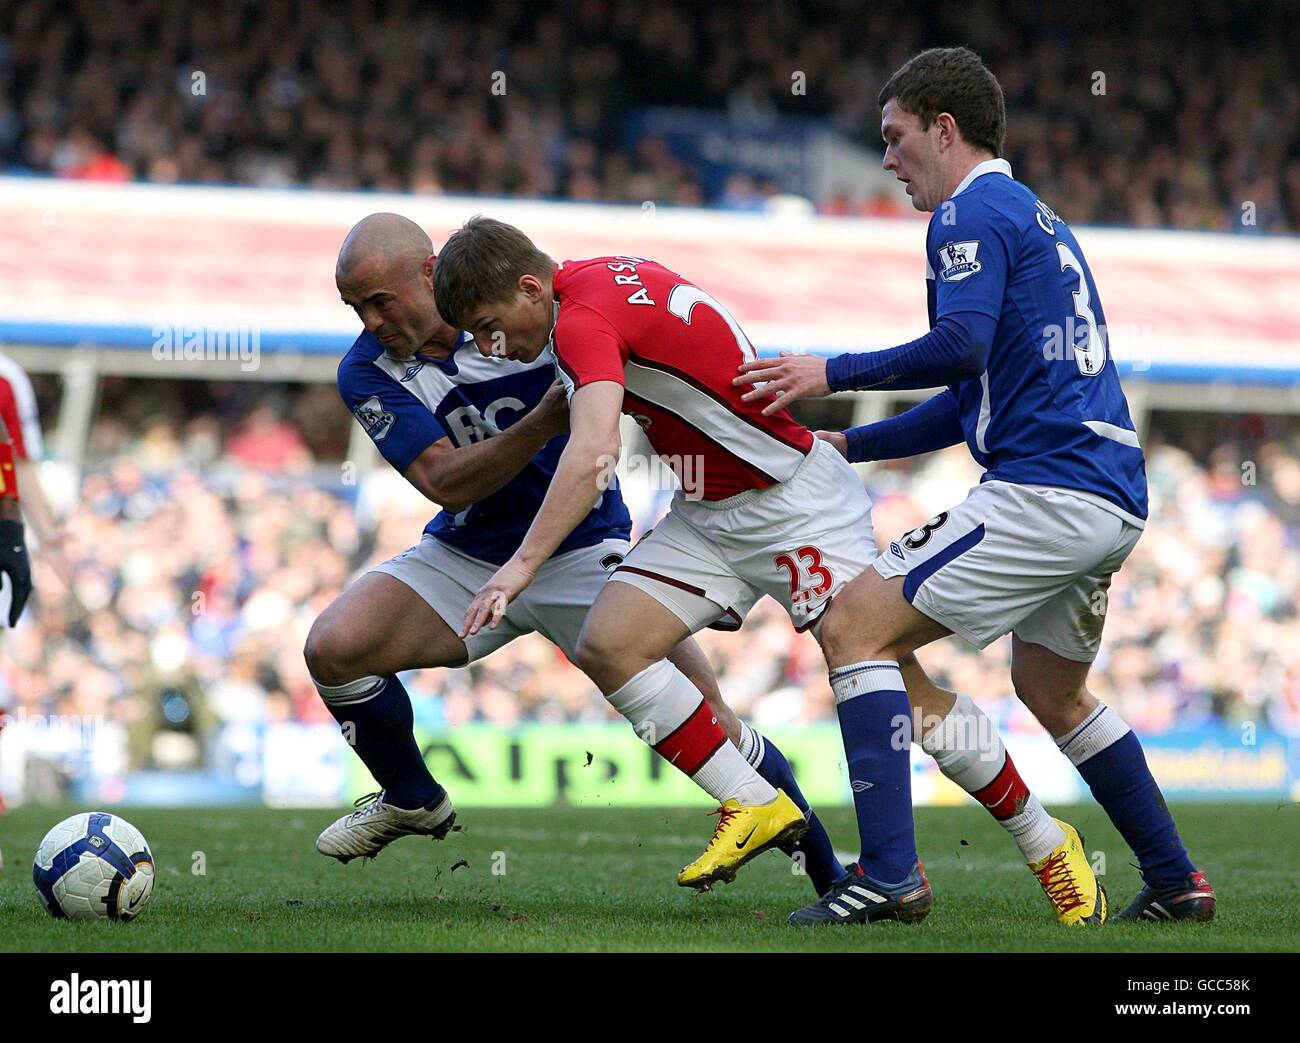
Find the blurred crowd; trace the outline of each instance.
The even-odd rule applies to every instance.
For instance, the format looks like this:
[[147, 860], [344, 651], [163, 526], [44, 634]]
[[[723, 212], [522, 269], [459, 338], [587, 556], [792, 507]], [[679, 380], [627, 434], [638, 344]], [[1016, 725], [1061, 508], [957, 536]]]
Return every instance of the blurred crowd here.
[[[119, 403], [95, 423], [90, 461], [68, 516], [64, 547], [73, 578], [70, 590], [42, 552], [36, 555], [37, 592], [18, 630], [5, 637], [0, 679], [11, 713], [112, 718], [127, 727], [132, 766], [179, 766], [192, 761], [217, 725], [330, 721], [305, 670], [300, 650], [313, 619], [360, 571], [414, 543], [433, 508], [385, 466], [360, 475], [324, 440], [287, 419], [306, 411], [346, 433], [351, 419], [323, 388], [312, 388], [277, 406], [253, 405], [237, 423], [180, 410], [151, 415], [147, 405]], [[1093, 688], [1141, 732], [1160, 733], [1178, 726], [1249, 722], [1300, 733], [1300, 432], [1293, 429], [1244, 445], [1229, 437], [1187, 450], [1151, 437], [1152, 522], [1115, 584]], [[416, 671], [405, 678], [419, 721], [429, 725], [617, 720], [594, 687], [546, 641], [529, 635], [468, 669]], [[754, 609], [741, 634], [702, 634], [726, 698], [740, 713], [765, 726], [835, 719], [822, 658], [811, 636], [795, 634], [783, 611], [767, 600]], [[959, 500], [978, 472], [960, 446], [910, 464], [896, 463], [868, 472], [878, 538], [884, 543]], [[1038, 728], [1010, 693], [1006, 639], [980, 654], [952, 638], [919, 653], [938, 682], [972, 695], [1015, 732]], [[628, 490], [642, 528], [665, 503], [665, 493]], [[167, 395], [136, 396], [156, 406]]]
[[[703, 107], [759, 123], [776, 115], [815, 116], [879, 152], [877, 91], [894, 68], [925, 46], [969, 44], [979, 51], [1006, 88], [1009, 116], [1006, 154], [1018, 174], [1062, 216], [1075, 222], [1259, 231], [1300, 231], [1300, 82], [1294, 73], [1300, 21], [1288, 0], [1239, 4], [1218, 0], [1194, 6], [1025, 0], [938, 6], [889, 0], [867, 6], [842, 0], [740, 0], [708, 6], [681, 0], [510, 0], [483, 6], [388, 0], [366, 4], [249, 0], [213, 5], [189, 0], [25, 0], [0, 6], [0, 167], [71, 177], [353, 188], [752, 207], [777, 191], [776, 184], [739, 173], [715, 190], [659, 138], [633, 134], [631, 115], [646, 106]], [[818, 200], [827, 212], [889, 214], [907, 211], [903, 197], [870, 191]]]

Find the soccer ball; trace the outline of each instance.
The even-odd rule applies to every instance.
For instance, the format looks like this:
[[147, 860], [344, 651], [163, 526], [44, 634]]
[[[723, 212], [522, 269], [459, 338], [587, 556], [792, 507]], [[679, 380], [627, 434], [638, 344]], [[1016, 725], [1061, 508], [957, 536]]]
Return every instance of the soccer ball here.
[[35, 885], [47, 910], [57, 918], [131, 920], [140, 914], [151, 896], [155, 877], [153, 857], [142, 834], [125, 819], [102, 811], [73, 815], [52, 828], [39, 846], [32, 869]]

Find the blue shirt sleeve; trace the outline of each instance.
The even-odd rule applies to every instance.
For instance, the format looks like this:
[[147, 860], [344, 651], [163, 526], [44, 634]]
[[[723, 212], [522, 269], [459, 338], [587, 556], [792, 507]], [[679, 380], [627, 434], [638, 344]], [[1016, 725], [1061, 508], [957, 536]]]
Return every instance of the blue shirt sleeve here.
[[955, 445], [964, 440], [957, 398], [950, 389], [939, 394], [895, 417], [847, 430], [848, 458], [851, 462], [893, 459], [922, 454]]
[[338, 390], [344, 403], [374, 442], [384, 459], [400, 473], [404, 473], [413, 461], [430, 445], [447, 436], [447, 432], [427, 406], [406, 388], [368, 365], [345, 365], [338, 372]]
[[845, 354], [829, 359], [825, 377], [831, 391], [860, 390], [876, 388], [897, 390], [931, 388], [977, 377], [985, 370], [997, 323], [996, 319], [976, 312], [943, 316], [929, 333], [913, 341], [883, 351]]
[[933, 217], [927, 234], [928, 264], [933, 273], [935, 288], [935, 326], [946, 316], [962, 313], [978, 313], [997, 320], [1002, 312], [1002, 305], [1019, 235], [1013, 221], [980, 198], [965, 200], [964, 194], [943, 204]]

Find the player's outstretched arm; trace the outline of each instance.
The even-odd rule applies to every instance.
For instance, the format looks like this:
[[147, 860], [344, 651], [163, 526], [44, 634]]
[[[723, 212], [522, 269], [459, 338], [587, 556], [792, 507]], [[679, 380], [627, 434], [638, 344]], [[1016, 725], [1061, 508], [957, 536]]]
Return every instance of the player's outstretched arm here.
[[850, 462], [896, 459], [930, 452], [956, 445], [964, 440], [957, 400], [952, 390], [946, 390], [897, 416], [843, 431], [846, 443], [842, 451]]
[[454, 513], [500, 490], [517, 475], [549, 441], [568, 431], [568, 412], [563, 385], [557, 381], [530, 412], [500, 434], [462, 447], [455, 447], [449, 438], [442, 438], [428, 446], [405, 470], [404, 477], [427, 498]]
[[979, 377], [986, 367], [998, 320], [980, 312], [962, 312], [941, 317], [929, 333], [918, 339], [883, 351], [845, 354], [830, 359], [825, 370], [828, 384], [832, 391], [879, 389], [907, 390], [937, 387]]
[[616, 381], [602, 380], [586, 384], [574, 392], [570, 405], [570, 436], [541, 506], [518, 550], [480, 590], [467, 612], [460, 634], [462, 638], [476, 633], [485, 625], [495, 629], [510, 602], [529, 585], [536, 573], [591, 510], [611, 482], [621, 446], [619, 422], [624, 390]]
[[964, 312], [943, 317], [927, 335], [910, 342], [880, 351], [843, 354], [827, 360], [816, 356], [785, 353], [774, 359], [760, 359], [742, 364], [733, 385], [762, 384], [741, 396], [745, 402], [774, 398], [762, 411], [766, 416], [800, 399], [823, 396], [836, 391], [880, 389], [904, 390], [936, 387], [978, 377], [985, 369], [997, 321], [980, 312]]

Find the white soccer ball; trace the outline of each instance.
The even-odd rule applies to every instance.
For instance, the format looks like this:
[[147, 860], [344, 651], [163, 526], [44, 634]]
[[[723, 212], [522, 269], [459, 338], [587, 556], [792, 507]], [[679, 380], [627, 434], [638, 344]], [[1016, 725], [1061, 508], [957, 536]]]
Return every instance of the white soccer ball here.
[[141, 913], [151, 895], [155, 877], [153, 857], [142, 834], [125, 819], [102, 811], [73, 815], [51, 828], [37, 850], [33, 868], [34, 883], [47, 909], [55, 918], [132, 920]]

